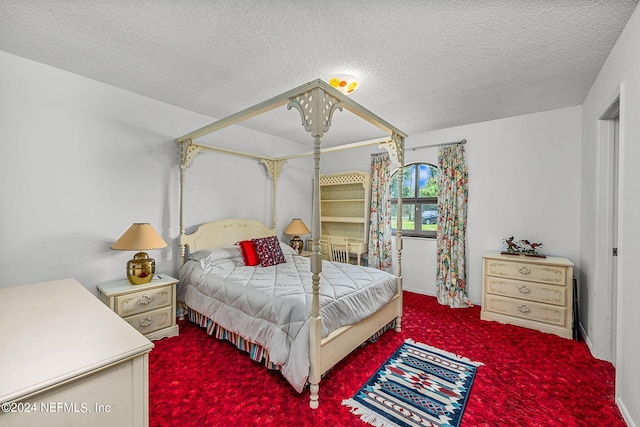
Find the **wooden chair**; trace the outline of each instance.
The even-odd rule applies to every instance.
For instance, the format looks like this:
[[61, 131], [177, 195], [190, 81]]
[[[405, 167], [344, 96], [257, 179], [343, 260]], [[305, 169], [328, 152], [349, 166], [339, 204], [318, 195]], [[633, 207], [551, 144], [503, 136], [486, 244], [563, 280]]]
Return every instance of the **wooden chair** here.
[[329, 257], [331, 261], [344, 263], [349, 263], [349, 239], [342, 237], [330, 237], [328, 240], [329, 253]]

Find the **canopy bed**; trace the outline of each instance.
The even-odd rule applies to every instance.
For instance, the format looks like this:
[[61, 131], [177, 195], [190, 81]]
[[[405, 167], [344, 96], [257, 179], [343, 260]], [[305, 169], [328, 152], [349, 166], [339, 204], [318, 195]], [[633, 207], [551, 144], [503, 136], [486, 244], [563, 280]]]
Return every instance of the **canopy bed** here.
[[[178, 138], [181, 148], [180, 177], [180, 280], [178, 298], [186, 306], [192, 320], [219, 329], [218, 335], [231, 338], [239, 346], [251, 345], [248, 351], [267, 354], [266, 359], [279, 367], [287, 380], [299, 393], [308, 382], [310, 390], [310, 406], [317, 409], [320, 377], [353, 350], [378, 333], [392, 326], [399, 332], [402, 312], [402, 248], [400, 214], [396, 237], [396, 268], [395, 275], [371, 268], [323, 261], [320, 251], [320, 162], [322, 153], [371, 145], [387, 150], [391, 159], [399, 168], [403, 167], [405, 134], [321, 80], [314, 80]], [[185, 232], [184, 209], [185, 173], [197, 154], [205, 150], [258, 160], [265, 166], [272, 182], [272, 223], [270, 227], [254, 220], [223, 220], [202, 224], [191, 235]], [[248, 153], [194, 142], [199, 138], [285, 105], [298, 111], [304, 128], [313, 137], [313, 151], [276, 157]], [[288, 251], [285, 244], [277, 248], [272, 240], [276, 234], [276, 205], [277, 181], [286, 160], [313, 155], [314, 166], [313, 175], [312, 253], [308, 259]], [[337, 111], [347, 110], [385, 133], [383, 137], [328, 147], [322, 147], [322, 139], [331, 126], [332, 116]], [[270, 243], [274, 252], [282, 251], [284, 257], [279, 262], [254, 266], [246, 262], [244, 247], [238, 248], [237, 242]], [[272, 296], [265, 307], [256, 309], [255, 300], [266, 299], [267, 293]], [[267, 330], [251, 327], [264, 321], [268, 323]], [[355, 300], [354, 294], [366, 295], [364, 300]], [[282, 356], [280, 346], [287, 346], [287, 354]], [[287, 317], [290, 322], [285, 325], [280, 317]], [[219, 279], [211, 279], [209, 275], [215, 273]], [[397, 210], [401, 212], [401, 199]]]

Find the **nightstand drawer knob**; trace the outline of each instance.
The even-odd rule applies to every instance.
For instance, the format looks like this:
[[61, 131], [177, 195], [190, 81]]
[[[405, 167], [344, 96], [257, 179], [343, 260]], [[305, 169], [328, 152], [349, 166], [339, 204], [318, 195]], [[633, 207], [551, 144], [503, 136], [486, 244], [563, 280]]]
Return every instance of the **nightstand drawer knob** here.
[[523, 313], [527, 313], [530, 312], [530, 308], [526, 305], [525, 304], [521, 304], [519, 305], [518, 306], [518, 310]]
[[520, 274], [527, 275], [531, 273], [531, 271], [528, 267], [524, 266], [519, 269]]
[[518, 286], [518, 291], [523, 294], [527, 294], [531, 292], [531, 290], [528, 286], [524, 285]]
[[141, 304], [146, 305], [150, 303], [153, 299], [154, 298], [148, 295], [144, 294], [139, 298], [138, 302]]
[[147, 327], [151, 325], [153, 321], [152, 320], [150, 317], [145, 317], [141, 319], [140, 319], [138, 323], [139, 323], [140, 327]]

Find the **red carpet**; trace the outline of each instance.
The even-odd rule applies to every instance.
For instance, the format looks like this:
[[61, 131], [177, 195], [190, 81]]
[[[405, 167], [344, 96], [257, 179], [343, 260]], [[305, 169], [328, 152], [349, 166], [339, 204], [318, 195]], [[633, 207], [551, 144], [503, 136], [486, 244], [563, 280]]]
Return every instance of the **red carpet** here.
[[320, 407], [314, 411], [308, 407], [308, 391], [300, 395], [276, 372], [269, 371], [229, 344], [208, 336], [204, 330], [187, 322], [180, 323], [180, 336], [156, 341], [150, 356], [150, 426], [231, 426], [280, 425], [303, 426], [366, 426], [340, 402], [350, 397], [408, 337], [484, 364], [478, 370], [460, 426], [606, 426], [626, 426], [614, 402], [614, 369], [611, 364], [593, 358], [584, 342], [578, 342], [518, 327], [479, 320], [480, 308], [452, 309], [440, 305], [431, 297], [405, 292], [402, 332], [388, 331], [379, 340], [358, 349], [326, 375], [320, 384]]

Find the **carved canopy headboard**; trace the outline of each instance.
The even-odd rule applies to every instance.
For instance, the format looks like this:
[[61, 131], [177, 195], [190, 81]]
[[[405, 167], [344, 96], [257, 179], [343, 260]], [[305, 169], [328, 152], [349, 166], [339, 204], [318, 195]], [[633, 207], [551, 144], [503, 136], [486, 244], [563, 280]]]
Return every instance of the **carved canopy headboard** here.
[[188, 249], [188, 253], [192, 253], [200, 250], [209, 249], [220, 246], [232, 245], [240, 241], [254, 238], [265, 237], [275, 235], [275, 230], [269, 228], [258, 220], [234, 218], [215, 221], [202, 224], [191, 234], [180, 235], [180, 242], [181, 264], [185, 263], [185, 249]]

